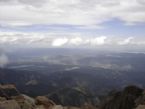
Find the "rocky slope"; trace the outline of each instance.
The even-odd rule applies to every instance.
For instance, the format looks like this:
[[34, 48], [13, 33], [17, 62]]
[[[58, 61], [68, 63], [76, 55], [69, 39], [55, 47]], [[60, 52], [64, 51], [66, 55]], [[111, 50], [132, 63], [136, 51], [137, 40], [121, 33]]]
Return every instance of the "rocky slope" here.
[[122, 91], [114, 92], [104, 99], [101, 105], [101, 109], [133, 109], [138, 105], [141, 103], [138, 99], [138, 104], [136, 103], [137, 99], [143, 96], [143, 90], [135, 86], [129, 86], [127, 87], [123, 90]]
[[94, 106], [88, 103], [83, 103], [85, 104], [79, 107], [71, 106], [63, 106], [55, 103], [46, 96], [37, 96], [36, 98], [32, 98], [26, 95], [19, 93], [19, 92], [14, 85], [9, 84], [7, 85], [0, 85], [0, 109], [97, 109]]
[[[135, 86], [129, 86], [125, 88], [121, 91], [113, 91], [108, 94], [108, 96], [105, 96], [101, 98], [99, 105], [96, 101], [97, 106], [94, 105], [96, 104], [92, 104], [88, 99], [88, 102], [84, 102], [83, 100], [86, 99], [81, 95], [79, 91], [74, 90], [74, 88], [71, 92], [70, 89], [59, 91], [58, 95], [57, 96], [55, 91], [54, 95], [60, 98], [58, 99], [65, 103], [70, 102], [67, 104], [71, 104], [71, 102], [73, 102], [77, 104], [82, 104], [77, 106], [77, 107], [72, 105], [72, 106], [66, 104], [65, 106], [57, 103], [56, 101], [58, 100], [54, 99], [52, 102], [51, 95], [49, 99], [48, 97], [50, 96], [38, 96], [34, 98], [28, 96], [20, 93], [15, 86], [11, 84], [6, 84], [8, 85], [0, 85], [0, 109], [145, 109], [145, 91], [142, 89]], [[73, 94], [71, 95], [73, 99], [67, 97], [68, 93], [69, 94]], [[67, 99], [67, 101], [62, 101], [64, 100], [63, 97], [66, 97], [65, 100]], [[78, 100], [82, 100], [83, 101], [80, 101]], [[65, 92], [62, 91], [67, 91]], [[81, 103], [78, 102], [83, 102]]]

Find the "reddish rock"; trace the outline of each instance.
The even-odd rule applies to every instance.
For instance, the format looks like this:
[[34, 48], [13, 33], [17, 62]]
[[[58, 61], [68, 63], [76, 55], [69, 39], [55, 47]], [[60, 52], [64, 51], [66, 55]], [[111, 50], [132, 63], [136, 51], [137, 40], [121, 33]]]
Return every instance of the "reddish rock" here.
[[43, 96], [40, 96], [36, 97], [36, 105], [43, 105], [46, 109], [50, 109], [54, 106], [56, 105], [53, 101], [48, 99], [47, 97]]

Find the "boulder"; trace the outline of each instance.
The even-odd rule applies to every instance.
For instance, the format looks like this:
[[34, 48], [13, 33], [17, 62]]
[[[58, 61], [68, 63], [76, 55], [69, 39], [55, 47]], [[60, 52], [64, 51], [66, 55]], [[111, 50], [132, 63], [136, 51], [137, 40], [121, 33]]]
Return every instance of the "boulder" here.
[[18, 95], [20, 96], [16, 96], [12, 98], [17, 101], [21, 108], [22, 109], [33, 109], [35, 106], [35, 100], [32, 98], [28, 96], [24, 95]]
[[8, 100], [0, 102], [0, 109], [21, 109], [18, 103], [14, 100]]
[[53, 101], [48, 99], [47, 97], [43, 96], [39, 96], [37, 97], [36, 98], [36, 105], [42, 105], [47, 109], [49, 109], [56, 105]]

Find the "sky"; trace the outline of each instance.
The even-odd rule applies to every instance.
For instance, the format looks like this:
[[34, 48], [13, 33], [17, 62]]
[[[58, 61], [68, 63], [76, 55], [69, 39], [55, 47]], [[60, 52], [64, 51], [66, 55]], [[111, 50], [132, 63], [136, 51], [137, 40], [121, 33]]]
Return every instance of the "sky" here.
[[0, 45], [8, 45], [12, 46], [23, 45], [31, 47], [33, 46], [38, 47], [87, 47], [94, 48], [108, 46], [112, 49], [114, 46], [119, 47], [125, 47], [123, 48], [129, 47], [133, 48], [134, 47], [139, 47], [145, 50], [145, 0], [0, 0]]

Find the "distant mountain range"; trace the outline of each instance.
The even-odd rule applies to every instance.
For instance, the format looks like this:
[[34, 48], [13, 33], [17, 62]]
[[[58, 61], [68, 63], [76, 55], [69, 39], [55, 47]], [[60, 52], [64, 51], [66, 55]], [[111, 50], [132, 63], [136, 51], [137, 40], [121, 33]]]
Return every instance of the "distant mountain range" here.
[[[14, 84], [20, 92], [29, 96], [34, 97], [44, 95], [52, 100], [56, 103], [61, 105], [66, 106], [70, 105], [79, 107], [88, 102], [96, 106], [113, 90], [117, 92], [124, 89], [123, 88], [127, 86], [134, 85], [143, 88], [145, 87], [145, 71], [144, 67], [145, 63], [145, 54], [141, 53], [120, 53], [104, 52], [98, 53], [94, 51], [77, 51], [73, 50], [71, 51], [63, 49], [58, 51], [56, 49], [45, 51], [46, 49], [42, 50], [30, 50], [15, 52], [9, 52], [5, 54], [8, 58], [8, 62], [4, 67], [0, 68], [0, 84]], [[102, 109], [111, 109], [105, 107]], [[117, 99], [113, 99], [114, 102]], [[111, 98], [114, 96], [112, 94]], [[107, 104], [109, 107], [111, 106]]]
[[[102, 95], [106, 95], [109, 92], [114, 89], [118, 89], [118, 90], [122, 89], [123, 86], [134, 84], [143, 86], [144, 76], [138, 76], [138, 77], [134, 75], [139, 75], [139, 73], [133, 72], [125, 72], [121, 71], [119, 72], [107, 69], [99, 68], [93, 68], [88, 67], [76, 69], [71, 70], [67, 70], [59, 72], [51, 73], [50, 74], [38, 72], [24, 70], [8, 69], [0, 69], [0, 82], [3, 84], [7, 84], [11, 83], [16, 85], [19, 90], [23, 93], [34, 97], [40, 95], [47, 95], [56, 102], [64, 105], [69, 103], [62, 101], [59, 94], [63, 95], [64, 99], [71, 98], [72, 98], [72, 95], [68, 93], [73, 92], [75, 96], [80, 96], [76, 94], [81, 94], [80, 97], [81, 99], [81, 96], [85, 97], [85, 99], [91, 99], [93, 103], [94, 102], [98, 100]], [[57, 100], [56, 101], [52, 98], [57, 98]], [[78, 105], [76, 104], [74, 103], [74, 105]], [[65, 92], [67, 93], [62, 93]], [[80, 102], [82, 101], [77, 101]]]

